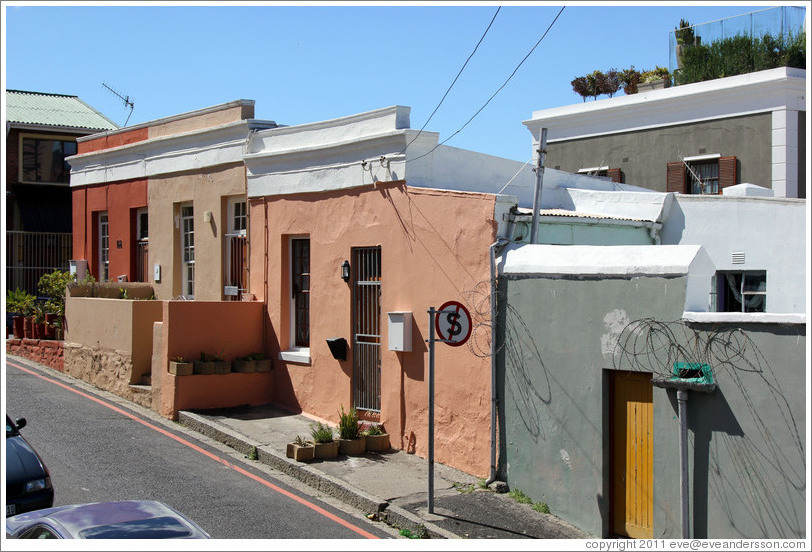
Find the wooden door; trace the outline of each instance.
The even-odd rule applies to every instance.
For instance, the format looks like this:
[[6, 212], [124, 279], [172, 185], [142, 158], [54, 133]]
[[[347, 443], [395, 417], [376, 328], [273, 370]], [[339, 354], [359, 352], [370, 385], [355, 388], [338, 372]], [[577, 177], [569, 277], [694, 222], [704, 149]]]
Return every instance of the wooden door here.
[[653, 538], [653, 407], [651, 373], [612, 372], [611, 388], [611, 484], [612, 530], [614, 534], [637, 538]]

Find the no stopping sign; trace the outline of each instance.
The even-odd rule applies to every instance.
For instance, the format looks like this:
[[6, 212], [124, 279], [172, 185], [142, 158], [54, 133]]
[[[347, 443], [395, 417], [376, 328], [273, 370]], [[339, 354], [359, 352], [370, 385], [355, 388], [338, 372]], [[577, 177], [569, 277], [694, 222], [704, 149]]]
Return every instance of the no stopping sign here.
[[441, 306], [436, 312], [435, 321], [435, 327], [438, 337], [444, 342], [452, 346], [458, 346], [462, 345], [469, 339], [472, 330], [471, 317], [469, 312], [465, 306], [456, 301], [448, 301]]

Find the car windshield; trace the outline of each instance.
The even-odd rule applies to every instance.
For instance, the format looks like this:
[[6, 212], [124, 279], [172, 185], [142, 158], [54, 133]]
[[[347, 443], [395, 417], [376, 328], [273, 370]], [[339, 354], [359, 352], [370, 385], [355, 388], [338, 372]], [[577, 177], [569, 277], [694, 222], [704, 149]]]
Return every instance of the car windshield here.
[[160, 539], [183, 538], [192, 536], [190, 529], [178, 520], [169, 516], [130, 521], [89, 528], [79, 531], [79, 537], [85, 539]]

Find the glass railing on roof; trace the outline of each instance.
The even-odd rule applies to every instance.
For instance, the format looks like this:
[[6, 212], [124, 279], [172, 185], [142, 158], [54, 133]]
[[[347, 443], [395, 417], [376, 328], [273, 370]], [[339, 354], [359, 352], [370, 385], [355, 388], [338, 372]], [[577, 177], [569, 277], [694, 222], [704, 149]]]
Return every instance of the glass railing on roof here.
[[782, 66], [805, 66], [805, 8], [796, 6], [778, 6], [706, 23], [693, 25], [685, 29], [669, 31], [669, 70], [674, 77], [674, 84], [683, 84]]

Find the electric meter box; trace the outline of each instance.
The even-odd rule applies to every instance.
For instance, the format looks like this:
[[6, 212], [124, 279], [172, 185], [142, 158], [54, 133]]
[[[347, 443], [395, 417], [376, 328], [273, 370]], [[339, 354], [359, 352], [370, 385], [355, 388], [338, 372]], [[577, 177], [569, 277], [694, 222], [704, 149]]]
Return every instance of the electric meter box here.
[[412, 320], [413, 316], [411, 311], [396, 311], [387, 313], [388, 319], [388, 349], [393, 351], [408, 352], [412, 352]]

